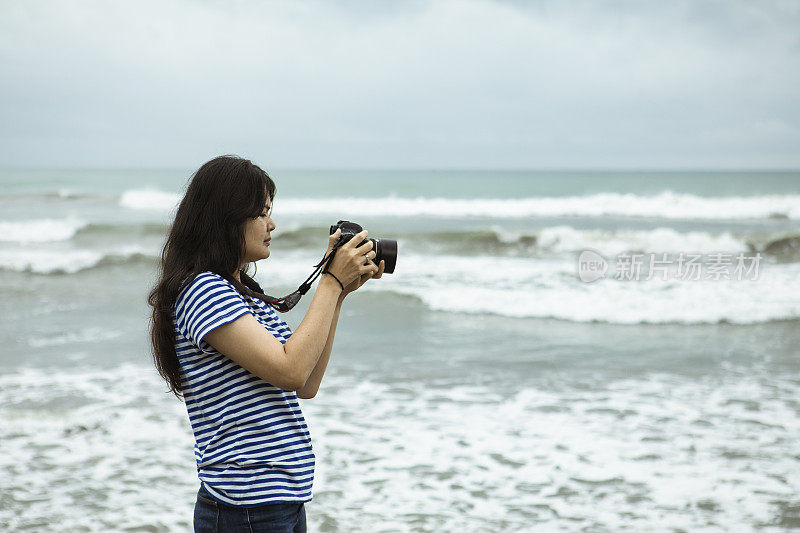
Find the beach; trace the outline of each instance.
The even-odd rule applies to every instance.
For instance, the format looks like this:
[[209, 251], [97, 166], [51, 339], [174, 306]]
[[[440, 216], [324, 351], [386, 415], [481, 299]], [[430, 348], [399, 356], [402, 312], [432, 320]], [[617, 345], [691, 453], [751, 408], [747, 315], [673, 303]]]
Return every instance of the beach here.
[[[342, 218], [362, 224], [372, 237], [398, 240], [397, 272], [371, 281], [345, 301], [328, 370], [316, 398], [300, 401], [309, 426], [317, 462], [312, 501], [306, 504], [310, 531], [417, 531], [781, 531], [800, 526], [800, 357], [800, 172], [272, 171], [277, 187], [270, 258], [259, 263], [255, 279], [273, 296], [291, 293], [313, 270], [325, 251], [329, 226]], [[18, 531], [178, 531], [190, 529], [197, 482], [191, 430], [183, 402], [168, 394], [149, 357], [147, 294], [156, 277], [160, 251], [170, 217], [191, 172], [186, 170], [52, 170], [0, 170], [0, 344], [0, 474], [0, 529]], [[591, 249], [609, 263], [603, 279], [580, 281], [578, 256]], [[741, 276], [709, 276], [724, 258], [732, 269], [738, 256], [759, 266]], [[699, 254], [700, 279], [681, 278], [678, 257]], [[633, 254], [644, 258], [641, 276], [625, 280], [620, 267]], [[311, 301], [310, 293], [284, 319], [296, 329]], [[647, 260], [652, 253], [668, 263], [663, 276], [648, 277]]]

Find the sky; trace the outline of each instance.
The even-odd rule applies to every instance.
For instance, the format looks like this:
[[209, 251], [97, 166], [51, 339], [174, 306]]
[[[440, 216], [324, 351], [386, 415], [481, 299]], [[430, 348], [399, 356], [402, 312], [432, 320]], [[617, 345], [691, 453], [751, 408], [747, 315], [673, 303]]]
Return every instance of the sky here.
[[186, 0], [88, 1], [81, 2], [0, 0], [0, 167], [194, 167], [216, 155], [232, 152], [272, 168], [504, 169], [800, 169], [800, 1], [487, 1], [310, 1], [278, 2]]

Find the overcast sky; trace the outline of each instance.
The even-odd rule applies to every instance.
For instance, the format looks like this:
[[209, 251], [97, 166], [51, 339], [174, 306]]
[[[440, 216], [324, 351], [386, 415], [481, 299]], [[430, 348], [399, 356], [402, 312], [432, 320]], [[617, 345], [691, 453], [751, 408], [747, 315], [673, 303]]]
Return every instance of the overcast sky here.
[[337, 1], [302, 2], [130, 1], [51, 2], [0, 0], [0, 166], [131, 166], [191, 168], [217, 154], [236, 153], [273, 168], [800, 168], [800, 1], [589, 2], [441, 1], [437, 2]]

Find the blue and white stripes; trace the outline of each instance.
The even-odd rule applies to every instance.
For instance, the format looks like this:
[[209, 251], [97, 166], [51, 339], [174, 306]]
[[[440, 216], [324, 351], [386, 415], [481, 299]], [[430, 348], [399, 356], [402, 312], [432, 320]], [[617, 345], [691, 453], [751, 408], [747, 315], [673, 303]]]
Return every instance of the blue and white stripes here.
[[182, 370], [184, 399], [195, 438], [195, 453], [199, 478], [213, 497], [226, 504], [245, 507], [282, 502], [305, 502], [311, 500], [315, 460], [309, 432], [295, 393], [273, 386], [216, 351], [203, 339], [210, 331], [249, 312], [284, 345], [292, 333], [288, 326], [270, 306], [259, 300], [245, 300], [227, 280], [212, 272], [203, 272], [181, 290], [176, 303], [174, 321], [176, 337], [176, 349]]

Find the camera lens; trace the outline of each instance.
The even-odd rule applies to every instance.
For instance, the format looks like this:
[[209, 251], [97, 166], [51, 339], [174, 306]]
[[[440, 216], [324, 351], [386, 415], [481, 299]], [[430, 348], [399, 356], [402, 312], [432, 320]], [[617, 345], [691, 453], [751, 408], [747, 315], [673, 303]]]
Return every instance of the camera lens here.
[[384, 273], [393, 273], [395, 269], [397, 257], [397, 241], [388, 239], [371, 239], [373, 242], [373, 246], [376, 253], [374, 261], [378, 266], [381, 260], [385, 260]]

